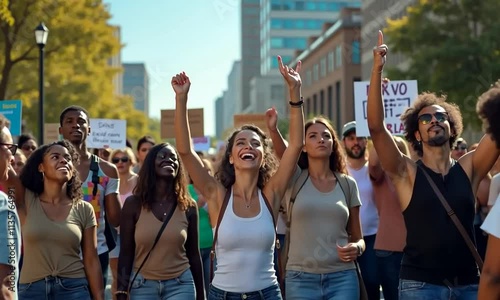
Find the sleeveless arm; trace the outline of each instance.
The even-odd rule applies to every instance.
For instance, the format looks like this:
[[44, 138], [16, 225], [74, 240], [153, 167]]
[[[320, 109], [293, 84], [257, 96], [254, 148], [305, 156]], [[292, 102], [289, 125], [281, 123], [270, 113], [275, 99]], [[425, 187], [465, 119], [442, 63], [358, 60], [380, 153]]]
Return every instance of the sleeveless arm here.
[[99, 259], [97, 252], [97, 234], [95, 214], [89, 203], [84, 202], [82, 208], [85, 208], [84, 217], [85, 217], [81, 249], [82, 249], [82, 254], [85, 273], [88, 280], [91, 293], [93, 299], [99, 299], [104, 300], [104, 295], [103, 276]]
[[120, 225], [120, 218], [121, 206], [120, 202], [118, 198], [119, 188], [119, 182], [118, 173], [116, 167], [108, 162], [101, 159], [99, 164], [102, 170], [106, 176], [108, 176], [109, 180], [105, 188], [104, 195], [104, 199], [105, 211], [107, 219], [112, 226], [117, 227]]

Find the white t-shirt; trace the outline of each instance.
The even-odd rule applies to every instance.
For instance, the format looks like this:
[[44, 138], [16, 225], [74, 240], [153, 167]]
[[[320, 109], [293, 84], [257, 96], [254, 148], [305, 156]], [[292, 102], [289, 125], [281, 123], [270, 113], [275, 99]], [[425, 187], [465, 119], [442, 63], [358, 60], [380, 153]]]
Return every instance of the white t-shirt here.
[[487, 233], [500, 239], [500, 195], [498, 195], [495, 204], [481, 226], [481, 229], [485, 231]]
[[488, 206], [493, 206], [495, 203], [500, 193], [500, 173], [494, 176], [491, 181], [489, 191]]

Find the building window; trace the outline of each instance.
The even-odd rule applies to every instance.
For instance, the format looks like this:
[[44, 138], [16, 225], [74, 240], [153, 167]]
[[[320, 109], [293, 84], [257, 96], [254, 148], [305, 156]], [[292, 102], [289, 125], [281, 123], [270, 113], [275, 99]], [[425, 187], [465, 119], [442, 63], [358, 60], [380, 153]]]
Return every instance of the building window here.
[[324, 56], [322, 59], [321, 57], [320, 64], [320, 75], [321, 77], [325, 77], [326, 75], [326, 59]]
[[280, 100], [285, 98], [283, 85], [271, 85], [271, 99], [274, 100]]
[[332, 115], [334, 105], [333, 104], [333, 89], [331, 85], [329, 85], [327, 91], [327, 104], [328, 108], [327, 109], [328, 113], [327, 114], [329, 119], [332, 120], [333, 114]]
[[342, 65], [342, 49], [340, 45], [338, 45], [335, 50], [335, 67], [336, 69], [341, 67]]
[[325, 104], [324, 97], [325, 99], [324, 95], [325, 97], [324, 92], [324, 90], [321, 90], [320, 93], [319, 106], [319, 110], [318, 114], [324, 115], [325, 106], [324, 106]]
[[328, 53], [327, 59], [328, 69], [328, 73], [333, 72], [334, 70], [334, 52], [332, 51]]
[[351, 60], [352, 64], [360, 64], [361, 62], [360, 48], [360, 44], [359, 41], [353, 41], [352, 43]]
[[335, 92], [336, 112], [336, 127], [340, 129], [343, 124], [342, 123], [342, 116], [341, 109], [342, 111], [341, 102], [341, 82], [339, 81], [338, 80], [335, 84]]
[[315, 93], [313, 96], [313, 109], [312, 113], [315, 115], [317, 115], [318, 110], [317, 105], [317, 96]]
[[319, 66], [318, 64], [314, 64], [313, 69], [313, 80], [315, 83], [318, 79], [319, 71]]
[[295, 49], [302, 50], [306, 48], [307, 46], [307, 39], [305, 38], [283, 37], [271, 37], [271, 48], [277, 49], [278, 48], [282, 48]]
[[308, 119], [311, 112], [311, 99], [309, 98], [307, 98], [305, 110], [305, 114], [307, 117]]
[[[278, 62], [277, 57], [273, 56], [271, 56], [270, 58], [269, 56], [271, 68], [273, 69], [277, 69], [278, 67]], [[291, 56], [282, 56], [282, 60], [284, 65], [288, 65], [291, 62], [292, 58]]]
[[306, 71], [306, 80], [305, 84], [306, 86], [310, 86], [312, 83], [312, 72], [310, 69]]

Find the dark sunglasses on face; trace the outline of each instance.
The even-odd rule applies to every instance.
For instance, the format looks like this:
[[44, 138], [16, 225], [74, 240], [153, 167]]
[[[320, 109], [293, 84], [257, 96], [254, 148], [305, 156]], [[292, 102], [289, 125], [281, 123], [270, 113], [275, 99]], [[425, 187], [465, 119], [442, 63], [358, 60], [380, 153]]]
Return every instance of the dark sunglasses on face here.
[[453, 148], [453, 150], [463, 151], [467, 150], [467, 145], [466, 145], [460, 144], [462, 145], [458, 145]]
[[18, 145], [16, 144], [10, 144], [4, 143], [0, 143], [0, 145], [5, 146], [6, 146], [6, 148], [10, 151], [12, 155], [15, 155], [16, 151], [17, 153]]
[[124, 163], [127, 163], [129, 160], [130, 159], [126, 156], [119, 158], [114, 157], [113, 159], [112, 157], [112, 163], [116, 164], [120, 162], [120, 161]]
[[23, 150], [28, 151], [34, 151], [36, 150], [36, 146], [24, 145], [20, 148]]
[[447, 113], [441, 112], [437, 112], [433, 114], [429, 113], [427, 113], [423, 114], [418, 117], [418, 122], [419, 120], [421, 124], [426, 125], [431, 123], [433, 118], [433, 117], [440, 123], [445, 121], [448, 120], [448, 116]]

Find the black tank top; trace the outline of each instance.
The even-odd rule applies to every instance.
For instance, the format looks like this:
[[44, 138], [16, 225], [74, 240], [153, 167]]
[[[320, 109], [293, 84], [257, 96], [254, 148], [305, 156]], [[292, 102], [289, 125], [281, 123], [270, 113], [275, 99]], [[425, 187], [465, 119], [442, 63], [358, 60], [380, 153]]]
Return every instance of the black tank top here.
[[[461, 235], [432, 189], [421, 169], [417, 169], [413, 192], [409, 205], [403, 213], [407, 231], [407, 236], [400, 276], [403, 279], [420, 281], [438, 285], [460, 285], [477, 284], [479, 280], [477, 267], [474, 259]], [[465, 228], [471, 239], [475, 241], [473, 226], [475, 207], [475, 199], [469, 178], [458, 162], [453, 162], [448, 174], [444, 176], [429, 169], [420, 160], [416, 163], [426, 170], [448, 202]]]

